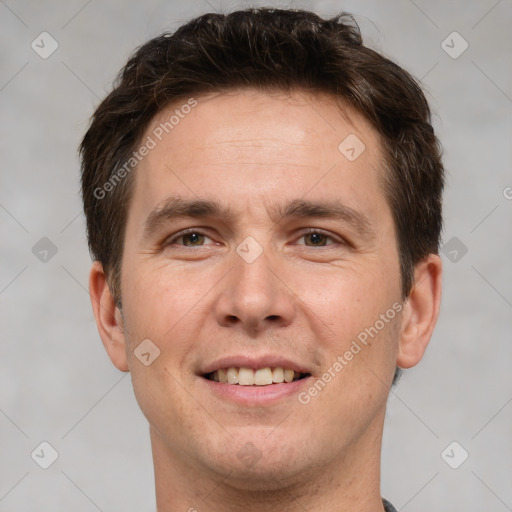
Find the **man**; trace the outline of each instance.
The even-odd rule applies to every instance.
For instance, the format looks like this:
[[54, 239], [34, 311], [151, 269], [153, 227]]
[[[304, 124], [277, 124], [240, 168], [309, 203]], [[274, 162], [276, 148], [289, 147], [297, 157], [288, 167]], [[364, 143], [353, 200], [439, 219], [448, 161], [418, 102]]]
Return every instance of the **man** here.
[[380, 495], [380, 451], [387, 396], [399, 368], [409, 368], [420, 362], [437, 320], [441, 291], [441, 262], [438, 255], [443, 171], [438, 142], [431, 127], [429, 109], [421, 89], [403, 69], [363, 45], [356, 23], [346, 14], [327, 20], [305, 11], [260, 9], [202, 16], [143, 45], [124, 67], [113, 91], [97, 109], [82, 144], [82, 188], [93, 267], [90, 276], [90, 294], [99, 332], [112, 363], [121, 371], [130, 371], [136, 398], [150, 425], [158, 512], [197, 511], [202, 512], [292, 510], [380, 512], [396, 510]]

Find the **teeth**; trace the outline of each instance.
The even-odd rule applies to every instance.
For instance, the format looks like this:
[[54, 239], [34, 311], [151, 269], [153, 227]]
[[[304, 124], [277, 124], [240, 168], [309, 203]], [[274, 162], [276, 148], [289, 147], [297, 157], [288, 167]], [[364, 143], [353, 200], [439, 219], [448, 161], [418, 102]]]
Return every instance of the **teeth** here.
[[219, 381], [222, 383], [227, 383], [228, 381], [227, 370], [221, 369], [218, 370], [218, 371], [213, 374], [218, 373]]
[[273, 380], [273, 376], [272, 371], [268, 366], [267, 368], [259, 369], [255, 372], [254, 373], [254, 383], [257, 385], [267, 385], [272, 384]]
[[227, 369], [220, 369], [214, 372], [211, 376], [211, 380], [222, 383], [235, 384], [246, 386], [260, 386], [269, 385], [273, 383], [288, 383], [299, 379], [300, 373], [290, 369], [285, 369], [281, 367], [277, 367], [273, 368], [267, 367], [255, 370], [248, 368], [241, 367], [241, 368], [231, 367]]
[[282, 367], [278, 367], [276, 368], [275, 368], [272, 374], [272, 381], [275, 383], [280, 383], [284, 382], [284, 371]]
[[239, 385], [254, 385], [255, 381], [255, 375], [253, 370], [246, 368], [240, 368], [239, 372], [238, 373], [238, 381]]
[[227, 379], [229, 384], [238, 384], [239, 374], [238, 369], [233, 367], [230, 367], [227, 371]]

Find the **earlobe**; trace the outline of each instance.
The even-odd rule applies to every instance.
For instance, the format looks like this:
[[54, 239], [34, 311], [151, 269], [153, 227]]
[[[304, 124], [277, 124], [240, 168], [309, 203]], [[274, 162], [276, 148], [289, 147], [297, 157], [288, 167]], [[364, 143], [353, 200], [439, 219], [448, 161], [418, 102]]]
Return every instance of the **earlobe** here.
[[105, 348], [112, 362], [120, 371], [127, 372], [129, 368], [126, 353], [126, 343], [122, 316], [119, 310], [116, 306], [108, 285], [107, 279], [102, 266], [100, 262], [95, 261], [92, 266], [89, 279], [89, 290], [91, 302], [99, 333]]
[[409, 368], [416, 365], [422, 358], [432, 335], [439, 313], [441, 299], [442, 277], [442, 263], [439, 255], [431, 254], [428, 258], [417, 264], [415, 268], [415, 278], [413, 288], [405, 303], [402, 320], [402, 324], [397, 361], [397, 365], [402, 368]]

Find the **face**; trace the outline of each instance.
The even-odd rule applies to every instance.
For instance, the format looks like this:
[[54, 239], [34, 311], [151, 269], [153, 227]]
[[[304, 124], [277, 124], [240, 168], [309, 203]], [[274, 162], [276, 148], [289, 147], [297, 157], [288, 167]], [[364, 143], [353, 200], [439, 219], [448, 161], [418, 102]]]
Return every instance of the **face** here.
[[[401, 317], [400, 271], [393, 220], [380, 183], [383, 161], [378, 135], [362, 117], [346, 108], [343, 114], [333, 98], [296, 93], [291, 96], [250, 91], [237, 91], [197, 98], [197, 104], [189, 109], [178, 103], [158, 114], [142, 139], [156, 143], [137, 167], [127, 221], [121, 276], [123, 337], [137, 401], [152, 427], [152, 440], [176, 465], [221, 478], [245, 488], [262, 488], [332, 464], [365, 450], [381, 433], [385, 404], [396, 364]], [[178, 109], [179, 115], [167, 132], [162, 127]]]

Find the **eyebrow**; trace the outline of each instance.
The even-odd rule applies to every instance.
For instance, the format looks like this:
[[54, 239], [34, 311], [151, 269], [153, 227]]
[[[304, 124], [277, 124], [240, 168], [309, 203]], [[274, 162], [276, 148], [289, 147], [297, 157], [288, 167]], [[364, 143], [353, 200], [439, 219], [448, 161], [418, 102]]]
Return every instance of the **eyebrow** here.
[[283, 206], [277, 208], [277, 217], [278, 221], [288, 218], [323, 218], [328, 219], [341, 220], [353, 227], [357, 232], [366, 237], [370, 238], [374, 236], [374, 231], [368, 218], [362, 213], [336, 200], [325, 200], [311, 201], [300, 199], [296, 199]]
[[[322, 200], [312, 201], [301, 199], [296, 199], [284, 204], [279, 204], [269, 209], [269, 213], [272, 219], [276, 224], [288, 218], [318, 218], [340, 220], [348, 224], [361, 235], [367, 238], [375, 237], [375, 233], [367, 217], [362, 213], [336, 200]], [[164, 204], [154, 209], [148, 216], [144, 224], [143, 238], [148, 239], [162, 226], [167, 224], [174, 220], [185, 218], [203, 219], [215, 217], [231, 223], [237, 216], [229, 207], [222, 204], [217, 201], [196, 199], [190, 200], [173, 196], [165, 200]]]
[[144, 239], [150, 238], [161, 226], [178, 219], [185, 218], [205, 219], [206, 218], [217, 217], [222, 218], [228, 221], [233, 220], [235, 216], [229, 208], [216, 201], [210, 200], [188, 200], [177, 197], [169, 197], [162, 206], [155, 208], [148, 216], [144, 224], [143, 235]]

